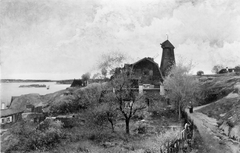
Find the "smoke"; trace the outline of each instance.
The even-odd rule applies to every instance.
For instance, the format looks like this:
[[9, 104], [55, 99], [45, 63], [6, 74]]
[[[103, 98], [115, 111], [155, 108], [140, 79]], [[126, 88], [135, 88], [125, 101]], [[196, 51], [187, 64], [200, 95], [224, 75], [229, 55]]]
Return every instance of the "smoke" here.
[[117, 51], [128, 54], [135, 60], [145, 57], [152, 57], [159, 54], [155, 61], [160, 64], [161, 56], [161, 48], [159, 44], [166, 40], [166, 33], [169, 39], [175, 47], [175, 53], [178, 57], [182, 57], [195, 63], [194, 72], [202, 70], [206, 73], [210, 73], [213, 66], [217, 64], [221, 64], [231, 67], [238, 65], [240, 41], [240, 2], [233, 0], [225, 1], [213, 0], [209, 1], [191, 0], [152, 0], [148, 1], [142, 0], [120, 0], [114, 1], [106, 0], [96, 1], [92, 0], [88, 1], [69, 0], [71, 1], [57, 0], [48, 1], [28, 0], [24, 1], [18, 0], [2, 0], [0, 3], [0, 16], [1, 20], [0, 41], [2, 72], [2, 78], [12, 78], [25, 77], [29, 76], [39, 78], [60, 78], [62, 73], [62, 78], [76, 78], [96, 67], [97, 62], [102, 54]]

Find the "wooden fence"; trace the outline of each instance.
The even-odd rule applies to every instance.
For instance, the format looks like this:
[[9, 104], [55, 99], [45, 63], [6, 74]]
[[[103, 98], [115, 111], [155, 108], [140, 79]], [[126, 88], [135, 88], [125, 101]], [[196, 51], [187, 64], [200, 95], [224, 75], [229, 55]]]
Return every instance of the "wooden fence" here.
[[191, 124], [190, 125], [187, 129], [183, 129], [177, 136], [174, 140], [166, 142], [166, 143], [161, 146], [160, 147], [160, 152], [163, 153], [181, 153], [179, 152], [185, 153], [190, 152], [192, 143], [193, 133], [194, 128], [195, 128], [192, 120], [188, 119], [187, 118], [187, 122]]

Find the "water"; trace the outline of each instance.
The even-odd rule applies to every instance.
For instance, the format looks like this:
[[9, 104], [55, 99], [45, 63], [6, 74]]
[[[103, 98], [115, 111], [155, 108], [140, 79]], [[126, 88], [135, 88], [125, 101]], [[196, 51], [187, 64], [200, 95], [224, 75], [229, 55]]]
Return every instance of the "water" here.
[[[69, 85], [71, 84], [56, 84], [56, 82], [29, 82], [27, 83], [24, 82], [20, 83], [1, 83], [0, 94], [1, 92], [1, 102], [5, 102], [6, 105], [10, 103], [12, 95], [13, 96], [18, 96], [31, 93], [37, 93], [41, 95], [44, 95], [49, 93], [53, 93], [57, 91], [65, 89], [71, 86]], [[23, 88], [19, 88], [20, 85], [29, 85], [32, 84], [44, 84], [48, 87], [49, 86], [51, 87], [49, 89], [45, 88], [26, 88], [28, 87]]]

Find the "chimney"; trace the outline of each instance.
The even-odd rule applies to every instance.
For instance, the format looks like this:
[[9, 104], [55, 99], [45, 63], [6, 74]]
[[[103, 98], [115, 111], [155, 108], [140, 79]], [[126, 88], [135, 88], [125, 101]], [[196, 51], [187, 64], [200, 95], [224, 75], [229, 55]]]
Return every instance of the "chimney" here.
[[5, 109], [5, 103], [3, 101], [1, 104], [1, 109]]

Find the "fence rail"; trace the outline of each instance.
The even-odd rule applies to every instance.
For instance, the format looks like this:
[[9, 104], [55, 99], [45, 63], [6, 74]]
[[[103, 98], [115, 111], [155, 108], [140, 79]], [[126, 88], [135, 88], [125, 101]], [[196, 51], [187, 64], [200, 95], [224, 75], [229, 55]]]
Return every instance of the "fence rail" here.
[[160, 147], [160, 152], [163, 153], [177, 153], [181, 152], [185, 153], [188, 152], [189, 149], [191, 149], [191, 144], [193, 136], [193, 133], [194, 125], [192, 120], [188, 119], [188, 121], [190, 124], [190, 125], [187, 129], [183, 129], [177, 136], [174, 140], [166, 142], [166, 143], [161, 146]]

